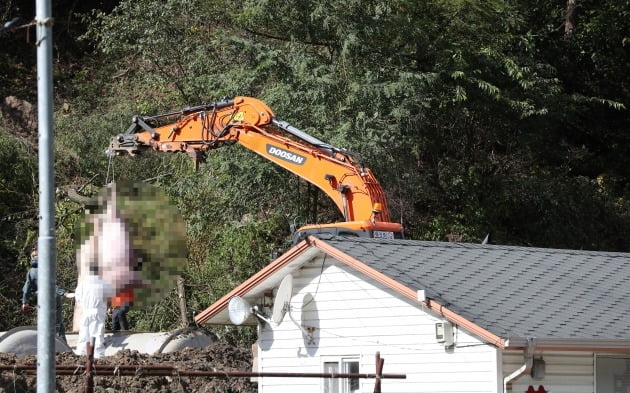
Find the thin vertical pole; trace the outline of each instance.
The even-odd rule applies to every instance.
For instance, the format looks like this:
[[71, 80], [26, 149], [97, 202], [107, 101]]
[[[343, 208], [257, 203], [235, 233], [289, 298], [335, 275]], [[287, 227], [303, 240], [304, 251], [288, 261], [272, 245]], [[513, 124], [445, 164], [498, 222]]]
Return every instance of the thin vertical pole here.
[[54, 167], [52, 91], [52, 29], [51, 0], [36, 0], [37, 61], [38, 119], [39, 147], [39, 204], [38, 273], [37, 364], [37, 393], [52, 393], [55, 389], [55, 296], [56, 270], [55, 272], [56, 250], [54, 208]]
[[375, 363], [376, 367], [374, 393], [381, 393], [381, 380], [383, 377], [383, 373], [382, 373], [384, 362], [384, 358], [383, 360], [380, 356], [380, 352], [376, 352]]
[[94, 352], [95, 340], [93, 337], [90, 342], [86, 344], [86, 355], [87, 353], [86, 361], [84, 383], [84, 393], [93, 393], [94, 391], [93, 371], [94, 365]]

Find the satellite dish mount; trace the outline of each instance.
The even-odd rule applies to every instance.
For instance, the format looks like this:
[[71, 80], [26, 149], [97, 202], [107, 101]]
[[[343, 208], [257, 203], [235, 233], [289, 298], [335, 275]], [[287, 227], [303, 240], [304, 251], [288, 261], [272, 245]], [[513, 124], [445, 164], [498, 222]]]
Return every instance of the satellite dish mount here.
[[290, 319], [302, 332], [305, 336], [308, 344], [314, 344], [314, 339], [313, 335], [314, 327], [304, 327], [296, 321], [291, 312], [291, 306], [290, 301], [292, 296], [293, 278], [291, 274], [289, 274], [284, 277], [279, 286], [274, 300], [272, 318], [273, 322], [278, 326], [283, 321], [285, 314], [288, 314]]
[[243, 298], [236, 296], [230, 299], [228, 306], [228, 311], [231, 322], [237, 325], [241, 325], [253, 314], [259, 321], [267, 323], [271, 326], [279, 326], [287, 313], [291, 320], [302, 332], [305, 336], [308, 344], [314, 344], [313, 327], [306, 328], [296, 321], [291, 312], [291, 306], [290, 302], [292, 296], [293, 278], [291, 274], [287, 274], [281, 282], [275, 295], [271, 319], [264, 315], [257, 304], [253, 306]]
[[257, 318], [259, 322], [263, 323], [267, 323], [271, 324], [271, 322], [260, 310], [258, 305], [252, 305], [246, 300], [238, 296], [233, 296], [230, 300], [228, 304], [228, 309], [229, 317], [232, 323], [236, 325], [242, 325], [252, 314]]

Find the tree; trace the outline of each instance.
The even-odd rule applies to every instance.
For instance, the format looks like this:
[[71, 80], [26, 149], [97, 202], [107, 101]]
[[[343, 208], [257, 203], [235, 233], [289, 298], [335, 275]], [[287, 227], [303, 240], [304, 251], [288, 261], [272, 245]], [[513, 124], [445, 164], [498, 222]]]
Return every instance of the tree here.
[[[630, 207], [627, 63], [629, 0], [585, 0], [557, 3], [539, 0], [520, 2], [456, 0], [337, 1], [271, 0], [230, 3], [225, 1], [171, 0], [164, 2], [122, 0], [83, 14], [86, 33], [78, 46], [86, 57], [66, 65], [67, 56], [59, 56], [56, 124], [58, 183], [103, 184], [110, 180], [148, 181], [165, 189], [181, 212], [187, 229], [190, 270], [184, 273], [187, 287], [196, 289], [189, 301], [197, 310], [265, 264], [269, 254], [288, 246], [288, 223], [335, 222], [340, 215], [324, 194], [248, 151], [232, 145], [212, 152], [198, 173], [186, 158], [159, 155], [109, 161], [102, 153], [111, 137], [125, 130], [133, 114], [150, 115], [239, 95], [254, 96], [266, 102], [279, 118], [331, 144], [353, 151], [372, 169], [385, 188], [394, 220], [402, 220], [411, 239], [480, 241], [488, 232], [495, 243], [629, 251]], [[2, 88], [24, 99], [35, 92], [19, 83], [32, 77], [32, 66], [16, 52], [0, 53]], [[33, 217], [5, 222], [7, 238], [13, 241], [9, 255], [17, 257]], [[165, 311], [169, 298], [142, 316], [146, 325], [167, 329], [175, 319]], [[64, 203], [58, 213], [65, 223], [74, 222], [80, 214]], [[59, 241], [63, 257], [72, 255], [70, 232], [63, 231]], [[13, 169], [6, 167], [0, 177], [13, 180]], [[22, 191], [24, 178], [6, 183]]]

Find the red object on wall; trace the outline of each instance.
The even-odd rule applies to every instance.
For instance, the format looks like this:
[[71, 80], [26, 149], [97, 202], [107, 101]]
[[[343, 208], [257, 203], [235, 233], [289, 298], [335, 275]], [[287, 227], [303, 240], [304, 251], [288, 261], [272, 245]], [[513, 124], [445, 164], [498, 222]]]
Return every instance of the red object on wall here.
[[526, 393], [548, 393], [542, 385], [539, 385], [538, 389], [535, 390], [533, 386], [530, 385], [527, 390]]

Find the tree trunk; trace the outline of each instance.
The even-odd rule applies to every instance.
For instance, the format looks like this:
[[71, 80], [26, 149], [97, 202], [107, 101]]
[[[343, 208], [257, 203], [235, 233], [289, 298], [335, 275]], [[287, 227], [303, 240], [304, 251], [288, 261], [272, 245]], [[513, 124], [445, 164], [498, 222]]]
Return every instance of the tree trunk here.
[[572, 38], [575, 27], [576, 11], [576, 4], [577, 0], [567, 0], [567, 4], [565, 20], [564, 25], [564, 36], [565, 40], [569, 40]]

